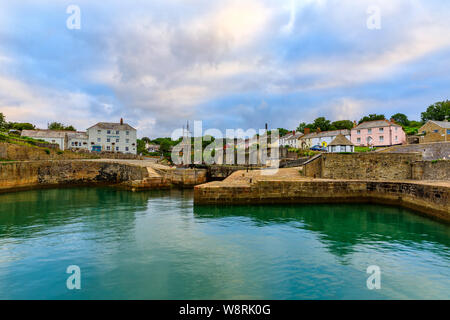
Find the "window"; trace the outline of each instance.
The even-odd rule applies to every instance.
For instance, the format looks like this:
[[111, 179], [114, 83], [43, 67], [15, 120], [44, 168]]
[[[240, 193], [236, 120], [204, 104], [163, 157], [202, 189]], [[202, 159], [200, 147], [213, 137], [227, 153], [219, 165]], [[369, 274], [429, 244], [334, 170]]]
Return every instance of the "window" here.
[[384, 136], [380, 136], [379, 139], [379, 141], [382, 141], [380, 142], [384, 141]]
[[129, 151], [129, 148], [127, 147], [124, 148], [126, 149], [124, 150]]
[[107, 146], [106, 149], [108, 151], [110, 151], [110, 146]]
[[107, 138], [107, 142], [110, 142], [110, 138]]
[[397, 141], [398, 140], [398, 136], [395, 136], [395, 140]]
[[119, 151], [119, 147], [116, 147], [116, 151]]
[[436, 129], [437, 130], [433, 130], [434, 133], [438, 133], [438, 130]]
[[357, 134], [360, 134], [362, 132], [359, 130], [357, 130]]
[[126, 143], [129, 143], [129, 139], [126, 139]]
[[129, 135], [129, 131], [126, 131], [126, 135]]
[[97, 130], [97, 133], [100, 134], [101, 134], [101, 130]]
[[398, 127], [395, 127], [395, 131], [397, 131]]
[[111, 134], [111, 130], [107, 130], [107, 134]]
[[117, 136], [119, 133], [118, 129], [116, 132]]
[[119, 143], [119, 139], [116, 139], [116, 142]]
[[71, 145], [74, 146], [74, 142], [72, 142]]
[[101, 142], [101, 138], [97, 138], [97, 142]]
[[357, 143], [360, 143], [361, 142], [361, 138], [357, 138]]
[[450, 134], [450, 129], [447, 129], [447, 134]]
[[384, 128], [379, 128], [379, 132], [384, 132]]
[[372, 129], [368, 129], [368, 134], [371, 134], [372, 133]]

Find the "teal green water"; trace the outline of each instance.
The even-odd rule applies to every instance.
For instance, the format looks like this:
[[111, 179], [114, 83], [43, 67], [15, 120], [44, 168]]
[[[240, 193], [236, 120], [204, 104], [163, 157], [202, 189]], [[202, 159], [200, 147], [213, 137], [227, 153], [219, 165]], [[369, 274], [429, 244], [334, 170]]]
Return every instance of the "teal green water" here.
[[[128, 192], [107, 188], [78, 188], [74, 189], [38, 190], [0, 195], [0, 299], [285, 299], [450, 299], [450, 227], [427, 219], [402, 208], [368, 205], [313, 205], [214, 207], [194, 207], [191, 191]], [[68, 290], [66, 285], [68, 265], [78, 265], [81, 270], [81, 290]], [[368, 290], [366, 284], [368, 276], [366, 270], [372, 264], [381, 268], [381, 290]]]

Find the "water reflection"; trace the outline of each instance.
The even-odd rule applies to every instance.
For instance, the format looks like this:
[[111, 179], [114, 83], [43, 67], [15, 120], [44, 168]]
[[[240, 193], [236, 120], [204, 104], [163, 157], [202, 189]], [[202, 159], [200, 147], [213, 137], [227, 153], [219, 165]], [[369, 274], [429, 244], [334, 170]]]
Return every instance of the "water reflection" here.
[[450, 227], [446, 225], [415, 214], [410, 211], [400, 207], [376, 205], [346, 204], [333, 205], [327, 204], [317, 204], [313, 205], [270, 205], [248, 206], [195, 206], [194, 211], [196, 219], [221, 219], [229, 217], [249, 217], [257, 227], [272, 224], [286, 224], [298, 228], [314, 231], [330, 252], [342, 258], [354, 252], [356, 246], [377, 243], [388, 247], [392, 244], [409, 245], [427, 245], [431, 243], [439, 245], [435, 253], [450, 259]]
[[[37, 190], [0, 195], [0, 298], [73, 299], [77, 298], [126, 299], [299, 299], [358, 298], [364, 299], [389, 298], [444, 298], [450, 293], [449, 254], [450, 240], [449, 227], [416, 215], [401, 208], [366, 205], [323, 205], [233, 206], [229, 207], [193, 206], [193, 190], [179, 190], [132, 192], [108, 188], [71, 188], [52, 190]], [[383, 270], [383, 292], [372, 292], [365, 288], [366, 275], [365, 268], [375, 261]], [[65, 287], [67, 265], [79, 264], [84, 275], [83, 290], [70, 293]], [[414, 280], [420, 276], [420, 291]]]

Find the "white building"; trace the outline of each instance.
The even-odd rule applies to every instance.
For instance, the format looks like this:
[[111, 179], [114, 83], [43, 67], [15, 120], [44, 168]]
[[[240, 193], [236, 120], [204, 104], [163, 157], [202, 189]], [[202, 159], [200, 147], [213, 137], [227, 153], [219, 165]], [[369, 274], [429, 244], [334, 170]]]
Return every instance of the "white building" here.
[[341, 135], [337, 135], [335, 139], [330, 143], [329, 143], [327, 147], [327, 151], [331, 153], [346, 152], [354, 152], [354, 144], [348, 139], [345, 136]]
[[103, 151], [137, 154], [137, 130], [125, 123], [124, 124], [122, 118], [120, 123], [111, 123], [101, 122], [87, 129], [88, 141], [89, 150], [98, 152]]
[[280, 137], [279, 141], [279, 145], [284, 147], [288, 145], [288, 139], [292, 137], [293, 135], [293, 133], [291, 132], [284, 135], [285, 136]]
[[300, 132], [296, 132], [296, 133], [291, 135], [291, 136], [286, 139], [286, 145], [287, 145], [291, 148], [299, 148], [300, 145], [299, 140], [303, 135], [304, 134]]
[[338, 135], [342, 135], [346, 138], [350, 140], [351, 136], [350, 130], [345, 129], [341, 130], [328, 131], [309, 133], [300, 138], [300, 147], [303, 149], [308, 149], [314, 146], [319, 145], [323, 147], [327, 147]]
[[79, 150], [83, 149], [84, 150], [89, 150], [88, 140], [88, 136], [86, 132], [76, 132], [68, 131], [67, 134], [67, 149], [72, 149]]
[[159, 152], [160, 148], [160, 145], [146, 143], [145, 145], [145, 149], [149, 152]]
[[67, 131], [51, 130], [23, 130], [21, 134], [21, 136], [33, 138], [34, 139], [43, 140], [50, 143], [57, 144], [61, 150], [65, 150], [65, 149], [67, 145]]

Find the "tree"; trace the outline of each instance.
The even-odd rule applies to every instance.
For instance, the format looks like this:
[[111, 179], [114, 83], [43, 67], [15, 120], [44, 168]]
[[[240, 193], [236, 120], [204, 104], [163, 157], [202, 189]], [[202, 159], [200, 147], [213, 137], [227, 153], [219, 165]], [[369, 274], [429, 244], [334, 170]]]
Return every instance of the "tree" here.
[[317, 130], [319, 127], [321, 131], [326, 131], [330, 130], [331, 126], [331, 122], [324, 117], [319, 117], [314, 120], [313, 124], [312, 124], [314, 129]]
[[4, 113], [0, 113], [0, 129], [1, 129], [5, 128], [6, 124], [6, 120], [4, 115], [2, 114]]
[[350, 130], [352, 129], [354, 125], [352, 121], [348, 120], [338, 120], [340, 121], [335, 121], [331, 123], [331, 130], [342, 130], [346, 129]]
[[391, 116], [391, 118], [397, 123], [401, 124], [403, 126], [409, 126], [410, 122], [408, 118], [405, 114], [399, 113], [397, 113]]
[[144, 154], [148, 151], [145, 148], [145, 142], [141, 139], [137, 139], [137, 153], [140, 154]]
[[170, 142], [166, 140], [162, 140], [160, 144], [160, 150], [163, 154], [169, 152], [170, 150], [171, 144]]
[[278, 128], [279, 134], [280, 137], [285, 135], [290, 132], [292, 131], [282, 128]]
[[426, 111], [421, 113], [421, 118], [423, 122], [425, 122], [429, 120], [442, 121], [450, 119], [450, 101], [446, 99], [446, 101], [437, 102], [434, 104], [428, 107]]
[[381, 120], [385, 120], [385, 116], [381, 114], [380, 115], [374, 114], [369, 114], [369, 115], [362, 118], [359, 122], [360, 125], [363, 122], [370, 121]]
[[301, 122], [303, 123], [300, 123], [298, 127], [296, 129], [297, 132], [304, 132], [304, 128], [305, 129], [307, 125], [305, 122]]
[[35, 128], [35, 126], [33, 124], [29, 123], [19, 123], [13, 122], [15, 123], [10, 122], [9, 124], [8, 122], [8, 128], [22, 131], [23, 130], [34, 130]]
[[64, 124], [57, 122], [53, 122], [49, 124], [48, 125], [48, 129], [51, 130], [57, 130], [72, 131], [76, 131], [76, 129], [71, 125], [69, 126], [65, 126]]
[[147, 137], [142, 137], [144, 138], [140, 139], [146, 143], [150, 144], [151, 143], [151, 139]]

